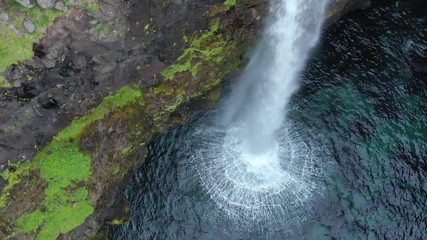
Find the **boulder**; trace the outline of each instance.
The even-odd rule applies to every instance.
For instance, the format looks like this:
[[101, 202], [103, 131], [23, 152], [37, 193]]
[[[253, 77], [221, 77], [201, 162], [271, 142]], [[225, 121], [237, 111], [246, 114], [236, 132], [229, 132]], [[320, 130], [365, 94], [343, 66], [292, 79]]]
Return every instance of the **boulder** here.
[[55, 5], [55, 9], [65, 12], [69, 9], [67, 7], [62, 1], [58, 1]]
[[50, 9], [54, 7], [57, 1], [58, 0], [36, 0], [37, 4], [42, 8], [46, 9]]
[[16, 0], [16, 2], [17, 2], [21, 5], [28, 8], [32, 8], [34, 5], [31, 0]]
[[7, 24], [9, 20], [9, 17], [7, 13], [2, 13], [4, 12], [0, 13], [0, 23], [2, 23]]
[[35, 32], [36, 28], [36, 25], [29, 20], [24, 20], [23, 24], [26, 31], [31, 34]]

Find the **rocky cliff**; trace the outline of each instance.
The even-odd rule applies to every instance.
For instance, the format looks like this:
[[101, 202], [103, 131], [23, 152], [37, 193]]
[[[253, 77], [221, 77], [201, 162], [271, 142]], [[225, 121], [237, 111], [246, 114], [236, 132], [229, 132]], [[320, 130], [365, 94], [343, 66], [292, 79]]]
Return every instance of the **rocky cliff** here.
[[[0, 3], [0, 175], [0, 238], [21, 239], [75, 239], [92, 238], [104, 224], [118, 224], [125, 218], [128, 210], [121, 196], [122, 186], [142, 163], [135, 160], [137, 155], [145, 154], [145, 144], [154, 136], [167, 130], [170, 125], [182, 122], [195, 109], [208, 107], [220, 97], [220, 82], [228, 79], [244, 65], [247, 49], [257, 38], [265, 16], [266, 2], [262, 0], [162, 0], [158, 1], [144, 0], [65, 1], [51, 0], [11, 0]], [[367, 7], [370, 0], [338, 0], [331, 3], [327, 16], [327, 27], [348, 11]]]

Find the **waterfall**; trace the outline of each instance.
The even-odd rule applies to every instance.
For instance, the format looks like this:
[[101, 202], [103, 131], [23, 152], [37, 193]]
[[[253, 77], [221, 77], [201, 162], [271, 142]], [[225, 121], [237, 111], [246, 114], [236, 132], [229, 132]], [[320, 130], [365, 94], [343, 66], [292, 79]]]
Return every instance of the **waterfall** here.
[[273, 0], [270, 5], [269, 16], [262, 38], [253, 53], [250, 61], [242, 73], [225, 104], [219, 111], [220, 127], [203, 127], [196, 131], [194, 138], [199, 138], [200, 145], [190, 159], [192, 164], [196, 166], [200, 181], [209, 195], [219, 207], [234, 219], [245, 222], [267, 222], [273, 219], [284, 222], [295, 221], [295, 217], [302, 218], [307, 208], [305, 205], [319, 188], [319, 177], [323, 163], [314, 149], [294, 128], [286, 119], [286, 109], [292, 95], [298, 88], [298, 80], [312, 49], [318, 41], [328, 0]]
[[277, 133], [285, 118], [286, 107], [292, 95], [298, 87], [298, 79], [308, 57], [311, 49], [315, 46], [319, 39], [326, 1], [322, 0], [277, 0], [272, 2], [270, 9], [270, 18], [264, 34], [249, 63], [240, 78], [239, 84], [232, 93], [224, 113], [224, 122], [228, 124], [232, 122], [237, 122], [244, 128], [241, 137], [245, 142], [246, 151], [256, 154], [264, 154], [273, 148], [277, 143]]

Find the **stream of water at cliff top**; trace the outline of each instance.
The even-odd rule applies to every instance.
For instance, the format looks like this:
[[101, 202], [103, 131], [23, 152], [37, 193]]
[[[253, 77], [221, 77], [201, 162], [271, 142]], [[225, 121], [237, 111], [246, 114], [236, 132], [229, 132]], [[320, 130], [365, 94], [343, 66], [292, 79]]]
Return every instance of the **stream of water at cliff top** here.
[[135, 175], [125, 193], [131, 204], [131, 220], [123, 225], [112, 227], [111, 239], [193, 239], [202, 240], [307, 239], [427, 239], [427, 54], [427, 15], [424, 0], [376, 0], [368, 10], [351, 13], [325, 32], [319, 47], [310, 55], [310, 50], [318, 40], [323, 5], [318, 1], [301, 1], [271, 2], [270, 17], [262, 39], [254, 50], [249, 64], [238, 79], [236, 86], [224, 85], [225, 96], [218, 109], [199, 112], [183, 126], [177, 126], [148, 145], [148, 153], [143, 166]]

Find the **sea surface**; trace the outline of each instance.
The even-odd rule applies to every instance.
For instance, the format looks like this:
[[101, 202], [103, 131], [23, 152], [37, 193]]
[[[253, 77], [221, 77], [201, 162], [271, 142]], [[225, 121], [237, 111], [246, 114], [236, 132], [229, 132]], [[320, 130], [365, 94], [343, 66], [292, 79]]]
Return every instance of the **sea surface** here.
[[310, 156], [315, 155], [317, 167], [324, 172], [318, 181], [322, 181], [311, 200], [298, 207], [304, 209], [296, 211], [285, 218], [278, 218], [274, 213], [269, 221], [245, 223], [246, 219], [230, 216], [214, 202], [201, 184], [197, 170], [193, 165], [192, 150], [200, 147], [197, 131], [214, 125], [217, 110], [198, 112], [186, 125], [173, 127], [168, 133], [155, 139], [150, 145], [145, 164], [135, 175], [125, 194], [131, 204], [131, 219], [128, 223], [114, 227], [110, 231], [111, 239], [274, 239], [427, 239], [427, 4], [423, 1], [386, 1], [378, 0], [367, 10], [351, 13], [324, 33], [321, 42], [314, 52], [301, 79], [300, 88], [288, 105], [287, 124], [292, 126], [292, 133], [310, 149]]

